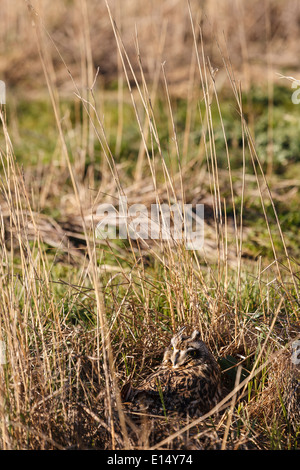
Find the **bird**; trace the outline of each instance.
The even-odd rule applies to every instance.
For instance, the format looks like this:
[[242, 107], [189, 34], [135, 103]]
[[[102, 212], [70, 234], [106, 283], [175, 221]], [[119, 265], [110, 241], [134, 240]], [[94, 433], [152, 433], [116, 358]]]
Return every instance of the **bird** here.
[[131, 404], [131, 411], [145, 411], [153, 415], [179, 415], [189, 417], [199, 417], [211, 410], [220, 400], [222, 396], [221, 371], [219, 365], [206, 345], [200, 338], [200, 332], [196, 329], [190, 334], [185, 334], [186, 327], [184, 325], [171, 339], [169, 346], [165, 350], [162, 361], [156, 370], [142, 381], [136, 389], [132, 387], [131, 382], [126, 382], [121, 391], [121, 396], [124, 402]]

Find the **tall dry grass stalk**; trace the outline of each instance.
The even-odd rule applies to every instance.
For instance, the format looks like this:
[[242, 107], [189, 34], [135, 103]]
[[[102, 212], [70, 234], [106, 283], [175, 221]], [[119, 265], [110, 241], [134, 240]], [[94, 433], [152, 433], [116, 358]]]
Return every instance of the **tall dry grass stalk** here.
[[[122, 118], [118, 121], [116, 147], [111, 149], [102, 115], [98, 108], [96, 86], [98, 75], [93, 70], [91, 33], [85, 1], [78, 4], [83, 26], [80, 37], [81, 71], [84, 91], [79, 87], [62, 54], [37, 12], [27, 1], [36, 32], [36, 42], [47, 85], [58, 133], [61, 159], [59, 168], [67, 170], [71, 182], [70, 197], [76, 212], [83, 246], [72, 280], [63, 282], [56, 278], [41, 229], [40, 215], [33, 210], [32, 195], [14, 155], [4, 110], [0, 114], [6, 147], [1, 150], [1, 245], [2, 263], [0, 267], [0, 339], [6, 343], [6, 363], [0, 367], [0, 393], [1, 445], [2, 449], [27, 448], [80, 448], [93, 443], [102, 448], [130, 448], [190, 445], [187, 436], [213, 415], [219, 433], [211, 445], [228, 447], [230, 433], [237, 433], [234, 445], [239, 446], [242, 440], [235, 429], [243, 425], [244, 439], [252, 417], [265, 388], [275, 385], [266, 378], [276, 358], [287, 352], [291, 342], [282, 345], [280, 318], [289, 325], [298, 315], [298, 280], [291, 262], [267, 179], [263, 172], [251, 133], [243, 114], [241, 88], [235, 80], [229, 59], [220, 53], [236, 103], [242, 136], [240, 206], [237, 205], [225, 126], [222, 117], [222, 105], [215, 82], [216, 74], [207, 57], [202, 32], [193, 18], [199, 19], [187, 5], [194, 47], [190, 68], [191, 87], [198, 71], [201, 88], [201, 117], [203, 125], [199, 153], [203, 153], [207, 163], [205, 171], [195, 161], [189, 168], [188, 146], [193, 100], [189, 99], [183, 145], [178, 132], [165, 63], [156, 66], [153, 87], [149, 89], [137, 33], [134, 42], [138, 57], [136, 70], [126, 48], [108, 1], [106, 5], [119, 56], [118, 99], [120, 114], [126, 90], [121, 89], [125, 81], [140, 135], [140, 145], [131, 186], [126, 187], [114, 151], [120, 152], [122, 137]], [[153, 348], [161, 348], [167, 343], [166, 332], [174, 331], [183, 323], [200, 329], [203, 338], [217, 355], [224, 358], [235, 355], [249, 373], [241, 382], [237, 374], [235, 385], [219, 405], [206, 416], [191, 422], [180, 420], [170, 427], [158, 425], [156, 439], [140, 431], [123, 409], [119, 390], [126, 377], [143, 374], [149, 360], [154, 363]], [[114, 199], [126, 195], [131, 202], [163, 205], [182, 204], [200, 199], [199, 183], [208, 181], [213, 217], [207, 227], [208, 241], [201, 253], [190, 250], [179, 240], [130, 240], [124, 248], [113, 241], [99, 241], [95, 236], [96, 209], [106, 190]], [[251, 161], [274, 259], [263, 267], [260, 261], [247, 266], [243, 257], [244, 203], [247, 187], [246, 158]], [[56, 84], [53, 52], [65, 70], [84, 114], [80, 124], [82, 152], [79, 161], [72, 162], [62, 122], [60, 96]], [[154, 104], [160, 83], [164, 92], [164, 103], [170, 131], [168, 150], [161, 137]], [[226, 173], [220, 171], [216, 146], [214, 118], [211, 109], [212, 100], [216, 103], [228, 166]], [[271, 205], [285, 255], [284, 261], [278, 259], [270, 223], [265, 207], [266, 193]], [[102, 187], [91, 197], [86, 184], [96, 186], [94, 151], [95, 141], [101, 147]], [[245, 286], [250, 282], [249, 295], [258, 288], [263, 319], [259, 324], [245, 299]], [[70, 320], [71, 306], [79, 308], [89, 313], [89, 321], [73, 324]], [[92, 156], [91, 169], [86, 181], [83, 176], [87, 155]], [[219, 421], [215, 413], [230, 406], [228, 414]], [[162, 49], [168, 33], [164, 30], [158, 50]], [[229, 189], [227, 200], [222, 193], [223, 181]], [[227, 206], [233, 207], [232, 220], [228, 220]], [[253, 399], [249, 391], [254, 383], [257, 389]], [[64, 291], [58, 297], [57, 288], [61, 281]], [[108, 252], [111, 264], [102, 262]], [[197, 434], [193, 433], [193, 445], [197, 445]], [[248, 280], [248, 268], [252, 277]]]

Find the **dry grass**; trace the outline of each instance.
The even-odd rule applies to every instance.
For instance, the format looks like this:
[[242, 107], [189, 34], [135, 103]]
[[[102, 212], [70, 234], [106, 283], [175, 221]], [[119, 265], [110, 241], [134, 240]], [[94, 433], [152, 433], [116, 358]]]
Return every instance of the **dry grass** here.
[[[218, 61], [222, 63], [228, 87], [235, 99], [242, 143], [240, 177], [231, 170], [231, 149], [228, 145], [215, 75], [208, 60], [205, 37], [208, 21], [199, 29], [201, 14], [192, 7], [186, 10], [181, 32], [174, 44], [171, 25], [159, 43], [151, 45], [160, 52], [166, 40], [169, 58], [185, 57], [189, 65], [191, 90], [198, 82], [202, 131], [198, 155], [192, 160], [188, 160], [188, 139], [193, 121], [187, 118], [181, 147], [166, 66], [144, 64], [144, 57], [151, 63], [151, 54], [139, 48], [149, 24], [134, 37], [134, 49], [127, 48], [128, 35], [131, 30], [118, 2], [113, 16], [108, 2], [101, 16], [103, 22], [95, 25], [84, 2], [77, 2], [71, 13], [61, 2], [58, 10], [50, 9], [46, 24], [42, 22], [43, 12], [29, 7], [35, 35], [30, 41], [32, 58], [39, 54], [57, 126], [56, 163], [51, 162], [46, 168], [22, 169], [16, 160], [3, 106], [0, 114], [3, 131], [3, 145], [1, 149], [1, 196], [0, 339], [6, 344], [6, 363], [0, 367], [0, 442], [3, 449], [127, 448], [246, 449], [294, 448], [298, 446], [299, 432], [298, 369], [291, 364], [291, 344], [299, 335], [299, 263], [290, 256], [271, 192], [244, 115], [240, 89], [226, 51], [219, 50]], [[195, 421], [142, 417], [130, 419], [120, 401], [120, 387], [130, 375], [136, 382], [156, 366], [171, 334], [183, 323], [200, 329], [203, 338], [220, 361], [228, 393], [217, 409]], [[176, 240], [103, 241], [95, 238], [96, 210], [100, 202], [110, 202], [125, 194], [129, 203], [161, 204], [206, 202], [205, 248], [199, 252], [188, 250]], [[121, 114], [125, 100], [130, 100], [139, 134], [139, 152], [133, 172], [117, 160], [109, 142], [108, 133], [117, 133], [116, 148], [122, 148], [122, 121], [112, 130], [107, 127], [102, 115], [92, 57], [96, 54], [97, 28], [105, 31], [109, 46], [101, 48], [106, 58], [113, 39], [118, 51], [118, 97]], [[244, 223], [244, 199], [254, 191], [260, 200], [272, 258], [248, 259], [243, 248], [250, 231]], [[59, 77], [64, 84], [67, 76], [82, 114], [74, 128], [62, 113]], [[59, 30], [50, 33], [63, 12], [67, 24], [76, 22], [77, 30], [65, 28], [66, 34], [80, 38], [80, 66], [73, 74], [68, 59], [74, 52], [72, 41]], [[215, 144], [215, 124], [211, 109], [211, 101], [216, 102], [228, 165], [227, 170], [220, 170]], [[164, 90], [169, 133], [167, 147], [161, 135], [156, 114], [156, 101], [158, 85]], [[163, 21], [172, 5], [152, 1], [151, 6]], [[48, 203], [53, 207], [59, 197], [62, 217], [42, 214]], [[93, 158], [95, 143], [101, 150], [101, 178], [96, 177], [97, 162]], [[241, 44], [253, 46], [244, 25], [239, 22]], [[250, 52], [243, 47], [245, 67], [251, 67]], [[194, 51], [191, 58], [186, 55], [186, 34]], [[252, 2], [250, 19], [256, 20], [256, 2]], [[114, 16], [123, 19], [119, 29], [114, 21]], [[132, 56], [138, 52], [137, 67], [133, 66]], [[173, 54], [172, 45], [184, 45]], [[233, 2], [238, 13], [243, 3]], [[280, 241], [280, 248], [274, 241], [276, 231]], [[274, 14], [276, 1], [268, 5]], [[23, 11], [7, 9], [7, 15]], [[252, 165], [252, 172], [248, 173], [246, 161]], [[113, 65], [107, 59], [108, 75]], [[192, 112], [193, 95], [187, 109]], [[20, 22], [20, 39], [25, 26]], [[272, 222], [266, 209], [271, 206]], [[145, 18], [154, 18], [144, 9]], [[155, 27], [163, 28], [161, 21]]]
[[[273, 70], [293, 72], [297, 75], [296, 61], [299, 51], [298, 43], [300, 6], [298, 0], [288, 0], [283, 3], [279, 0], [268, 0], [264, 2], [257, 0], [247, 3], [237, 0], [228, 0], [220, 5], [217, 0], [190, 0], [195, 21], [201, 25], [206, 49], [214, 67], [221, 67], [222, 63], [214, 38], [226, 39], [232, 63], [245, 89], [254, 81], [266, 77], [274, 79]], [[169, 86], [186, 96], [187, 84], [189, 80], [191, 56], [187, 52], [193, 49], [193, 36], [191, 30], [186, 0], [169, 1], [155, 0], [142, 7], [139, 1], [124, 2], [117, 0], [109, 4], [122, 35], [123, 40], [131, 62], [136, 65], [136, 55], [134, 35], [136, 25], [143, 59], [143, 72], [152, 82], [156, 75], [158, 57], [167, 61], [172, 74], [169, 80]], [[53, 39], [60, 49], [77, 83], [84, 88], [87, 72], [90, 80], [92, 71], [89, 65], [85, 71], [86, 61], [100, 67], [101, 78], [106, 82], [116, 81], [120, 65], [109, 19], [104, 1], [90, 0], [89, 2], [76, 0], [68, 2], [40, 0], [31, 3], [36, 7]], [[43, 73], [38, 58], [34, 28], [30, 22], [27, 12], [27, 1], [17, 0], [13, 2], [2, 2], [0, 35], [1, 51], [0, 74], [9, 85], [20, 84], [27, 93], [38, 92], [44, 85]], [[70, 89], [66, 71], [54, 50], [50, 47], [48, 52], [54, 62], [56, 80], [61, 91]], [[26, 41], [26, 50], [22, 47]]]

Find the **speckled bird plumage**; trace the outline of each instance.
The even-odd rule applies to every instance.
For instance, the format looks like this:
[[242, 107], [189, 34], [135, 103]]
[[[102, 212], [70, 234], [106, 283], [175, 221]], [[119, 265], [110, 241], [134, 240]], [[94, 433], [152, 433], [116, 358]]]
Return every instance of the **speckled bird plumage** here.
[[200, 340], [200, 333], [195, 329], [191, 335], [184, 335], [185, 327], [172, 337], [169, 347], [165, 351], [161, 365], [134, 390], [129, 383], [123, 388], [122, 393], [123, 399], [132, 403], [136, 409], [143, 409], [152, 414], [175, 413], [187, 416], [201, 416], [217, 404], [221, 397], [221, 374], [218, 364], [204, 342]]

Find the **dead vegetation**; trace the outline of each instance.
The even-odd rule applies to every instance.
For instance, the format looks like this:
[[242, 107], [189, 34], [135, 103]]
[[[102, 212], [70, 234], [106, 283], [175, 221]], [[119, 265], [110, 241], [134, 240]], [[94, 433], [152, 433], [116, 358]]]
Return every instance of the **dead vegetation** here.
[[[22, 168], [16, 160], [4, 106], [0, 114], [3, 132], [1, 151], [1, 194], [0, 339], [6, 347], [6, 362], [0, 366], [0, 442], [3, 449], [126, 449], [130, 448], [179, 449], [289, 449], [299, 447], [299, 369], [291, 363], [292, 346], [299, 335], [299, 263], [289, 252], [276, 207], [286, 187], [294, 194], [299, 186], [297, 179], [283, 182], [265, 176], [243, 109], [242, 94], [227, 55], [219, 52], [228, 86], [235, 100], [242, 144], [239, 148], [241, 167], [237, 172], [231, 169], [231, 149], [228, 145], [214, 72], [207, 57], [217, 53], [206, 49], [206, 34], [211, 25], [190, 3], [182, 17], [178, 2], [155, 2], [145, 6], [143, 27], [135, 37], [134, 49], [126, 46], [133, 29], [127, 23], [134, 15], [123, 15], [121, 2], [112, 10], [109, 3], [97, 3], [99, 23], [87, 13], [92, 3], [76, 2], [70, 11], [61, 1], [57, 10], [52, 7], [46, 17], [41, 10], [30, 8], [29, 15], [34, 24], [35, 37], [30, 39], [25, 68], [20, 69], [13, 47], [10, 59], [14, 65], [3, 69], [9, 82], [11, 70], [16, 69], [16, 83], [33, 72], [41, 80], [37, 68], [42, 64], [57, 128], [57, 143], [53, 160], [45, 166]], [[159, 362], [170, 335], [183, 323], [196, 326], [220, 363], [228, 393], [216, 409], [197, 420], [142, 416], [130, 417], [121, 403], [120, 389], [129, 376], [135, 380], [148, 374]], [[188, 250], [179, 240], [101, 240], [96, 238], [97, 208], [100, 202], [112, 202], [126, 194], [128, 205], [183, 202], [205, 204], [205, 242], [203, 251]], [[199, 100], [204, 107], [200, 112], [203, 125], [197, 155], [189, 160], [187, 139], [193, 123], [187, 119], [183, 137], [177, 132], [170, 88], [164, 64], [151, 63], [151, 53], [138, 48], [159, 16], [160, 22], [155, 26], [162, 29], [167, 16], [171, 24], [165, 31], [168, 58], [182, 63], [182, 70], [187, 71], [187, 63], [194, 66], [190, 85], [200, 84]], [[108, 129], [98, 104], [97, 75], [93, 64], [104, 61], [109, 76], [117, 65], [109, 52], [113, 46], [118, 50], [119, 119], [114, 130]], [[239, 23], [241, 45], [262, 44], [254, 31], [274, 35], [279, 41], [290, 41], [279, 26], [288, 21], [285, 10], [273, 21], [279, 2], [267, 2], [272, 29], [258, 14], [257, 1], [248, 4], [250, 22], [266, 25], [247, 30]], [[116, 157], [118, 148], [121, 156], [122, 128], [121, 115], [125, 99], [131, 103], [139, 133], [138, 149], [133, 171]], [[255, 257], [245, 244], [254, 242], [245, 215], [245, 197], [259, 201], [270, 255]], [[82, 117], [74, 125], [62, 113], [60, 90], [64, 92], [72, 87]], [[212, 101], [216, 102], [228, 166], [226, 170], [219, 168], [215, 140], [215, 123], [211, 110]], [[167, 146], [161, 136], [156, 115], [158, 83], [162, 87], [169, 131]], [[174, 31], [172, 11], [181, 17], [181, 31], [173, 37]], [[252, 67], [250, 54], [243, 48], [244, 67]], [[74, 56], [73, 37], [80, 38], [79, 56]], [[107, 136], [110, 131], [116, 134], [116, 148], [112, 149]], [[18, 25], [20, 41], [27, 27], [23, 19]], [[78, 69], [84, 78], [84, 91], [77, 85]], [[296, 28], [295, 4], [288, 11]], [[99, 146], [101, 158], [98, 162], [94, 154], [95, 143]], [[104, 30], [106, 34], [100, 51], [96, 46]], [[225, 27], [231, 32], [235, 21], [234, 15]], [[187, 56], [188, 44], [193, 45], [193, 59]], [[22, 11], [7, 9], [5, 18]], [[232, 2], [224, 2], [218, 13], [229, 7]], [[213, 23], [220, 21], [208, 7]], [[233, 2], [238, 13], [242, 7], [242, 2]], [[138, 64], [137, 70], [132, 66], [133, 54]], [[150, 46], [164, 50], [160, 42]], [[148, 87], [154, 76], [154, 85], [150, 92]], [[156, 14], [150, 15], [147, 8], [154, 8]]]
[[[0, 63], [0, 73], [6, 82], [12, 84], [21, 83], [28, 93], [35, 92], [44, 85], [43, 72], [39, 61], [34, 29], [28, 20], [27, 7], [31, 5], [36, 8], [52, 38], [64, 57], [75, 80], [84, 88], [85, 82], [82, 67], [86, 67], [86, 72], [92, 82], [95, 68], [100, 67], [100, 75], [105, 82], [115, 81], [119, 78], [117, 72], [121, 65], [118, 59], [116, 44], [104, 1], [91, 0], [87, 2], [75, 0], [70, 3], [55, 1], [30, 2], [17, 0], [13, 4], [6, 2], [2, 9], [0, 35], [2, 51], [2, 59]], [[233, 66], [245, 88], [251, 85], [252, 81], [263, 76], [273, 76], [269, 71], [281, 68], [297, 74], [295, 57], [299, 55], [298, 39], [300, 11], [299, 1], [289, 0], [283, 4], [280, 0], [269, 0], [265, 2], [255, 0], [250, 3], [245, 3], [240, 0], [228, 0], [221, 4], [216, 0], [190, 0], [196, 25], [201, 25], [206, 50], [214, 67], [222, 67], [216, 38], [221, 41], [225, 38]], [[187, 52], [193, 49], [193, 36], [191, 31], [188, 11], [185, 0], [163, 1], [155, 0], [142, 7], [138, 1], [127, 2], [126, 7], [122, 1], [113, 1], [110, 6], [114, 18], [117, 23], [130, 60], [133, 64], [137, 64], [136, 57], [136, 47], [134, 38], [136, 25], [143, 61], [143, 72], [147, 79], [152, 81], [157, 73], [157, 57], [162, 62], [166, 60], [173, 74], [169, 79], [169, 85], [185, 96], [191, 71], [190, 65], [191, 57]], [[66, 71], [53, 48], [49, 47], [48, 53], [54, 62], [53, 72], [59, 87], [62, 91], [70, 87]], [[26, 49], [22, 46], [26, 42]]]

